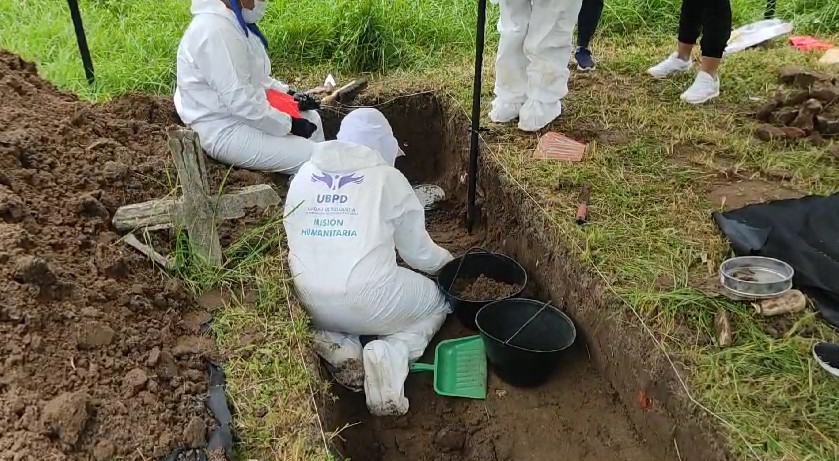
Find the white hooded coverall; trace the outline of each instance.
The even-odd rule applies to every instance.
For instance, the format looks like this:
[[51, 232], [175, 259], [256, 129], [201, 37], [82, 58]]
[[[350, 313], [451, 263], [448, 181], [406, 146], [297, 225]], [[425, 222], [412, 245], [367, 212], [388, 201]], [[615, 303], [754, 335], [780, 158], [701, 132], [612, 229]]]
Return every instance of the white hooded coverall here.
[[[368, 407], [374, 415], [406, 414], [409, 405], [403, 391], [409, 363], [418, 359], [451, 310], [433, 280], [396, 264], [396, 251], [410, 267], [426, 273], [435, 273], [453, 258], [449, 252], [434, 243], [425, 228], [424, 209], [405, 176], [393, 166], [400, 149], [384, 116], [374, 109], [356, 109], [343, 120], [337, 140], [317, 144], [310, 161], [304, 164], [292, 180], [286, 200], [285, 226], [289, 248], [289, 259], [296, 290], [316, 329], [315, 342], [318, 353], [335, 368], [340, 369], [348, 362], [363, 363], [363, 382]], [[379, 335], [379, 340], [371, 341], [362, 350], [359, 335]]]
[[495, 98], [489, 115], [491, 120], [498, 123], [505, 123], [519, 117], [519, 128], [525, 131], [536, 131], [546, 126], [561, 114], [561, 100], [568, 94], [568, 82], [570, 74], [568, 66], [572, 49], [572, 36], [583, 0], [494, 0], [493, 3], [500, 3], [500, 16], [497, 27], [500, 35], [495, 67]]
[[263, 43], [254, 33], [245, 34], [234, 13], [219, 0], [192, 0], [192, 20], [184, 34], [177, 51], [177, 87], [174, 98], [176, 109], [183, 122], [198, 133], [202, 146], [211, 157], [225, 164], [250, 169], [273, 172], [294, 173], [299, 166], [309, 159], [315, 142], [324, 141], [324, 136], [320, 116], [314, 111], [302, 112], [302, 116], [319, 127], [309, 140], [291, 134], [291, 117], [271, 107], [268, 102], [266, 92], [269, 88], [283, 93], [289, 91], [289, 86], [270, 77], [271, 64]]

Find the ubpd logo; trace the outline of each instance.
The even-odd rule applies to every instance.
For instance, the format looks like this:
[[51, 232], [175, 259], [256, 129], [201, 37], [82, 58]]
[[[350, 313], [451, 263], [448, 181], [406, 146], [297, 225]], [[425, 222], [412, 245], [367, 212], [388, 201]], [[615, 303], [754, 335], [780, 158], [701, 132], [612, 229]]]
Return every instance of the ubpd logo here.
[[[361, 184], [364, 180], [364, 176], [356, 176], [354, 172], [347, 175], [332, 175], [325, 173], [320, 175], [312, 174], [311, 181], [321, 183], [325, 185], [332, 191], [336, 191], [349, 184]], [[317, 203], [342, 204], [348, 202], [348, 196], [341, 194], [317, 194]]]

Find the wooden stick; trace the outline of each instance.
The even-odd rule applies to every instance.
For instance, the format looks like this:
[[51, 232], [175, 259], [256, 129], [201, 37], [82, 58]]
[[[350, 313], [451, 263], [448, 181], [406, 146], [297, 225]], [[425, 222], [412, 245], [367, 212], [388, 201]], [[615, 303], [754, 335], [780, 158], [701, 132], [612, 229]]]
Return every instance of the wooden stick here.
[[141, 242], [131, 233], [124, 235], [122, 240], [130, 246], [136, 249], [148, 257], [154, 262], [167, 270], [171, 270], [174, 265], [173, 261], [157, 252], [151, 247]]

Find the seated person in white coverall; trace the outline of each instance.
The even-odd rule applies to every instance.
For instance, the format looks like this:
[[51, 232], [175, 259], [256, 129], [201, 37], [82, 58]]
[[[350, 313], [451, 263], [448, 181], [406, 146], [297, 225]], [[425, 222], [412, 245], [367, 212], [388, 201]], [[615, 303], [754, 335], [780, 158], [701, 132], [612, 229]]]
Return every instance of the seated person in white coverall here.
[[562, 108], [561, 100], [567, 95], [570, 72], [568, 66], [572, 49], [572, 36], [583, 0], [493, 0], [493, 3], [500, 3], [500, 17], [497, 25], [500, 36], [495, 65], [495, 99], [488, 117], [495, 123], [505, 123], [519, 118], [518, 128], [525, 131], [536, 131], [548, 125], [561, 114]]
[[[270, 77], [271, 64], [266, 50], [267, 42], [256, 25], [265, 12], [268, 2], [259, 0], [192, 0], [192, 20], [181, 41], [177, 53], [177, 87], [174, 98], [176, 110], [183, 122], [199, 135], [202, 146], [209, 156], [224, 164], [248, 169], [293, 174], [311, 155], [314, 144], [324, 140], [320, 116], [314, 109], [318, 108], [317, 101], [304, 93], [294, 93], [289, 86]], [[271, 107], [266, 96], [268, 90], [291, 94], [298, 102], [302, 118], [294, 118]]]
[[[289, 246], [289, 259], [296, 290], [314, 325], [316, 350], [329, 365], [339, 383], [351, 388], [364, 388], [368, 408], [375, 415], [403, 415], [410, 405], [404, 395], [404, 383], [409, 371], [409, 363], [418, 359], [451, 310], [444, 297], [432, 279], [397, 265], [396, 251], [409, 266], [432, 275], [453, 259], [450, 253], [434, 243], [425, 228], [424, 209], [405, 176], [393, 166], [398, 155], [403, 155], [386, 119], [378, 110], [366, 108], [353, 111], [343, 120], [336, 140], [317, 144], [310, 161], [304, 164], [291, 182], [286, 201], [285, 227]], [[362, 348], [359, 335], [379, 336]]]

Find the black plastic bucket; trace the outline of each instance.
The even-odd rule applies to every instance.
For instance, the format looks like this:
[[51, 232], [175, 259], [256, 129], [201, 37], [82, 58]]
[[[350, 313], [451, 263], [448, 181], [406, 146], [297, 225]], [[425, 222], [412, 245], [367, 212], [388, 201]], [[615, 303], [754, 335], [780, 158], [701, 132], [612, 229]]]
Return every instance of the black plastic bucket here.
[[475, 316], [480, 309], [489, 303], [497, 301], [499, 299], [473, 300], [463, 300], [450, 292], [455, 278], [472, 280], [482, 275], [495, 280], [521, 287], [507, 299], [520, 296], [527, 283], [527, 273], [521, 265], [510, 257], [480, 249], [471, 249], [462, 256], [455, 259], [445, 265], [437, 274], [437, 283], [452, 307], [454, 313], [463, 326], [476, 331]]
[[556, 368], [565, 349], [571, 346], [576, 338], [576, 329], [571, 319], [565, 314], [549, 304], [531, 299], [514, 298], [488, 304], [479, 311], [476, 317], [476, 323], [482, 337], [489, 360], [498, 376], [507, 383], [520, 387], [530, 387], [537, 386], [545, 382]]

